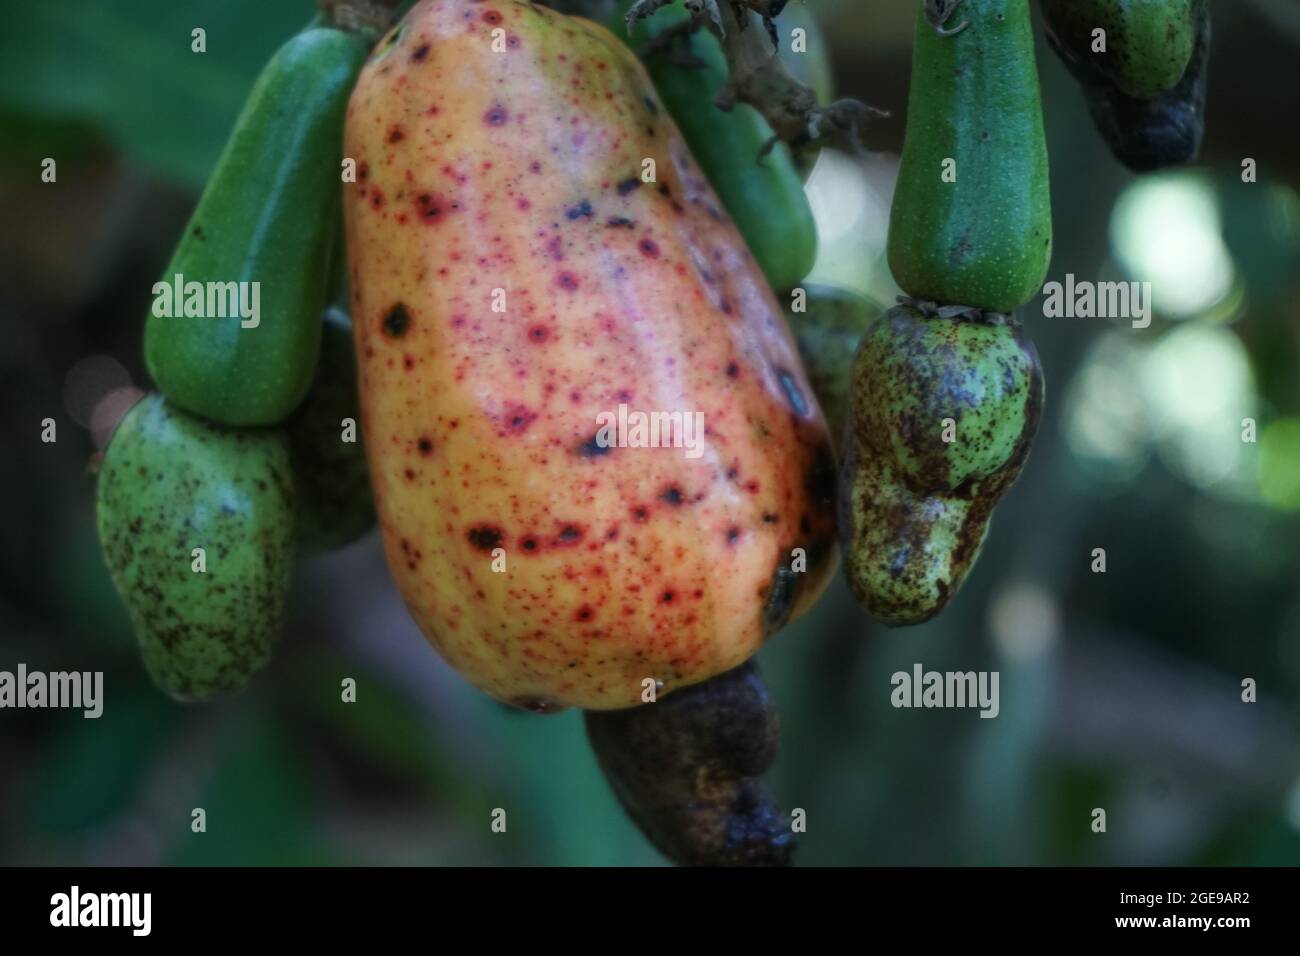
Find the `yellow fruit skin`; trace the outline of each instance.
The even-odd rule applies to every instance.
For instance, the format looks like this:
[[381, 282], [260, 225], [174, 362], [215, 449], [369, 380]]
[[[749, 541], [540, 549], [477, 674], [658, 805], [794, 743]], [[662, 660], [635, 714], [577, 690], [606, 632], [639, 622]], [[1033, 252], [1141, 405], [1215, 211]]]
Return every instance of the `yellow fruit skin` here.
[[[779, 306], [634, 57], [605, 29], [513, 0], [424, 0], [375, 50], [350, 101], [344, 152], [358, 163], [358, 182], [344, 186], [354, 322], [367, 453], [388, 562], [408, 607], [427, 638], [464, 677], [502, 701], [533, 710], [621, 708], [641, 703], [646, 679], [661, 681], [660, 695], [726, 671], [746, 660], [774, 630], [812, 605], [834, 571], [834, 471], [826, 429]], [[600, 447], [600, 413], [616, 414], [621, 403], [630, 411], [702, 413], [705, 430], [697, 459], [680, 447]], [[655, 159], [657, 182], [641, 181], [644, 158]], [[505, 572], [493, 571], [493, 552], [505, 559]]]

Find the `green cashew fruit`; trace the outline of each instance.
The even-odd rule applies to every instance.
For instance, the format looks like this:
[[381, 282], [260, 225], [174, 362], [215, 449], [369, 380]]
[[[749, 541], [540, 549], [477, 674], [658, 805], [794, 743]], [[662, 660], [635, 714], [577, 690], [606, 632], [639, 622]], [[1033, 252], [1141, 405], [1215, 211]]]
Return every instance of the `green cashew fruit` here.
[[[1151, 99], [1177, 85], [1191, 60], [1196, 38], [1196, 0], [1040, 0], [1044, 21], [1058, 43], [1080, 60], [1091, 64], [1123, 93], [1135, 99]], [[1105, 50], [1097, 52], [1094, 32], [1098, 29], [1104, 30]]]
[[1037, 352], [1013, 318], [946, 318], [903, 304], [881, 317], [864, 338], [854, 361], [850, 417], [841, 451], [839, 521], [847, 578], [858, 600], [873, 616], [892, 626], [920, 623], [936, 615], [957, 591], [979, 554], [995, 504], [1020, 475], [1040, 419], [1044, 390]]
[[279, 430], [236, 430], [193, 417], [153, 393], [136, 404], [120, 422], [106, 451], [98, 479], [96, 510], [101, 546], [116, 589], [126, 605], [150, 675], [161, 688], [180, 701], [204, 700], [239, 689], [266, 664], [278, 635], [292, 565], [295, 497], [287, 442]]
[[340, 221], [340, 157], [346, 102], [368, 51], [364, 39], [330, 28], [311, 28], [290, 39], [272, 56], [256, 83], [155, 294], [145, 330], [145, 361], [160, 390], [177, 406], [227, 425], [267, 425], [282, 422], [304, 398], [311, 381], [319, 347], [320, 323], [330, 282], [331, 251]]
[[1211, 24], [1208, 3], [1203, 0], [1193, 0], [1194, 44], [1189, 61], [1179, 80], [1172, 88], [1149, 99], [1135, 97], [1125, 92], [1082, 51], [1071, 45], [1057, 30], [1048, 5], [1044, 4], [1046, 32], [1049, 43], [1081, 85], [1094, 123], [1115, 157], [1133, 171], [1143, 173], [1194, 161], [1199, 154], [1204, 134]]
[[1008, 313], [1027, 302], [1039, 291], [1048, 269], [1052, 247], [1048, 162], [1028, 0], [964, 0], [940, 33], [928, 12], [934, 5], [919, 2], [905, 138], [888, 235], [888, 261], [898, 285], [915, 299]]
[[881, 313], [881, 308], [870, 300], [850, 290], [828, 285], [804, 284], [803, 311], [796, 311], [788, 301], [786, 305], [787, 320], [796, 340], [810, 384], [826, 417], [832, 439], [838, 443], [842, 437], [846, 420], [854, 355], [860, 339]]
[[328, 551], [347, 545], [375, 525], [375, 513], [364, 449], [361, 438], [357, 371], [350, 319], [342, 309], [332, 306], [325, 313], [320, 356], [316, 377], [305, 400], [286, 424], [298, 501], [297, 541], [307, 551]]
[[[779, 143], [761, 159], [758, 154], [774, 135], [766, 120], [749, 105], [737, 103], [731, 111], [724, 111], [713, 104], [728, 77], [728, 66], [719, 42], [702, 29], [682, 39], [677, 49], [699, 62], [691, 66], [678, 62], [682, 57], [665, 48], [642, 58], [663, 104], [681, 131], [691, 153], [734, 222], [773, 290], [779, 295], [795, 287], [811, 270], [816, 256], [817, 236], [813, 214], [788, 148]], [[680, 1], [633, 26], [630, 35], [619, 12], [604, 25], [637, 49], [690, 18]]]

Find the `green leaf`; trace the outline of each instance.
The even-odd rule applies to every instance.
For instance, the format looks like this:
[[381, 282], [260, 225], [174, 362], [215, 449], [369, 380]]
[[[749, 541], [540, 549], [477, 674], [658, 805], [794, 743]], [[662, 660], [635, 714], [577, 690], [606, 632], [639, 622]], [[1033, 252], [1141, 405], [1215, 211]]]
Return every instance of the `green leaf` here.
[[[6, 5], [4, 30], [0, 32], [0, 112], [7, 120], [0, 129], [48, 129], [51, 123], [86, 124], [151, 172], [196, 188], [205, 182], [243, 102], [263, 64], [280, 43], [303, 26], [314, 9], [309, 0], [281, 3], [229, 0], [219, 4], [157, 0], [67, 0], [56, 4], [43, 0], [11, 0]], [[206, 53], [191, 52], [192, 29], [206, 30]]]

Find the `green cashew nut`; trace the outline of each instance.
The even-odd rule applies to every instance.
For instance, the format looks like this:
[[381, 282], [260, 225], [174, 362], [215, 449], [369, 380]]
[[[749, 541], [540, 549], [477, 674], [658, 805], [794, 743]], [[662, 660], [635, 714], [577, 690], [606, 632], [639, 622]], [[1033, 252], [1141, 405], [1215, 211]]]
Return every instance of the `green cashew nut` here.
[[1013, 319], [999, 316], [954, 319], [926, 313], [913, 305], [900, 305], [887, 313], [864, 338], [854, 362], [850, 418], [841, 452], [839, 516], [847, 579], [860, 603], [882, 622], [895, 626], [924, 622], [942, 610], [964, 580], [980, 551], [995, 504], [1020, 475], [1041, 415], [1044, 381], [1036, 350]]
[[796, 313], [788, 302], [786, 306], [788, 323], [796, 339], [809, 381], [826, 417], [832, 439], [838, 443], [842, 437], [847, 414], [854, 355], [859, 342], [874, 320], [880, 317], [881, 309], [874, 302], [850, 290], [827, 285], [804, 284], [804, 311]]

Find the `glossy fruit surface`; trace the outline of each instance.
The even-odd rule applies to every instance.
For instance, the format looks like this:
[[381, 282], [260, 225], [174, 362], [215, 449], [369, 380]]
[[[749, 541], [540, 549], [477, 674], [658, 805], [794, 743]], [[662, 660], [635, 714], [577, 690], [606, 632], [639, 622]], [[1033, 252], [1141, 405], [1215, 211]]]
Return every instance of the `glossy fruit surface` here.
[[[635, 58], [617, 38], [595, 24], [525, 3], [424, 0], [383, 43], [363, 71], [350, 105], [345, 148], [362, 173], [344, 199], [366, 447], [389, 566], [422, 632], [464, 676], [499, 699], [530, 709], [629, 707], [640, 703], [646, 679], [663, 682], [662, 695], [735, 667], [820, 594], [834, 565], [833, 467], [826, 430], [779, 306]], [[670, 416], [655, 448], [632, 414]], [[645, 158], [655, 158], [655, 181], [644, 179]]]

